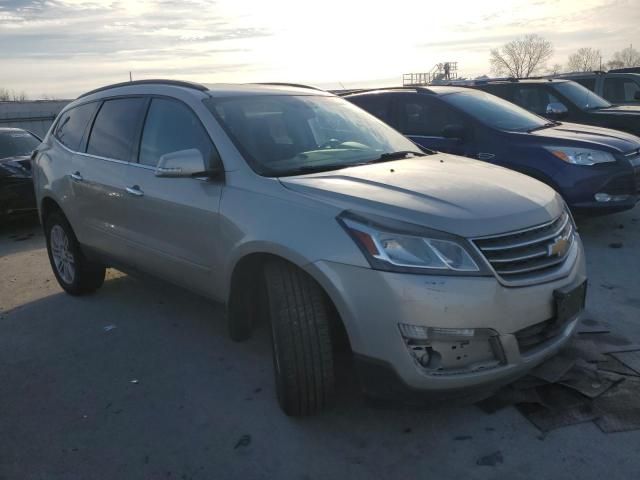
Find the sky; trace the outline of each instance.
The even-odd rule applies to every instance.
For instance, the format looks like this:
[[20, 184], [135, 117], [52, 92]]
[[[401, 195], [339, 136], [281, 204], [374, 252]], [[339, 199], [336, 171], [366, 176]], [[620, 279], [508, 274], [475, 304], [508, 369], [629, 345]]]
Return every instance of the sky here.
[[640, 0], [454, 0], [401, 0], [391, 1], [327, 0], [310, 2], [303, 0], [135, 0], [0, 0], [0, 87], [26, 93], [31, 98], [72, 98], [92, 88], [129, 79], [130, 70], [134, 79], [171, 78], [205, 83], [274, 81], [304, 83], [325, 88], [349, 88], [399, 85], [403, 73], [428, 71], [438, 62], [457, 61], [461, 75], [472, 77], [489, 73], [489, 51], [508, 41], [528, 33], [537, 33], [554, 43], [554, 56], [549, 63], [566, 63], [569, 54], [581, 47], [600, 48], [605, 62], [616, 51], [633, 44], [640, 49]]

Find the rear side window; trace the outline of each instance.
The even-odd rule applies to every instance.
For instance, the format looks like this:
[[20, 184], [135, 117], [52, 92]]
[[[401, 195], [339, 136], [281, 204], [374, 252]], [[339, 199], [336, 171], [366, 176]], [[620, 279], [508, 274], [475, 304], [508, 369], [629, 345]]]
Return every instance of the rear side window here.
[[605, 79], [604, 88], [604, 97], [612, 103], [625, 102], [634, 102], [636, 92], [640, 91], [640, 86], [634, 81], [630, 79], [610, 77]]
[[97, 102], [93, 102], [75, 107], [69, 110], [63, 114], [58, 123], [54, 134], [57, 139], [64, 145], [70, 149], [76, 151], [83, 150], [81, 143], [88, 125], [97, 107]]
[[389, 111], [389, 97], [381, 94], [373, 94], [369, 95], [354, 96], [346, 99], [348, 100], [385, 122], [389, 123], [390, 118]]
[[165, 154], [190, 149], [196, 149], [201, 152], [206, 163], [210, 161], [214, 152], [213, 144], [196, 115], [185, 105], [177, 101], [156, 98], [152, 100], [147, 116], [140, 146], [139, 162], [145, 165], [156, 166], [161, 156]]
[[596, 82], [596, 78], [578, 78], [576, 79], [572, 79], [576, 82], [580, 84], [586, 88], [592, 91], [595, 91]]
[[123, 98], [105, 101], [97, 114], [88, 142], [87, 153], [98, 156], [126, 161], [131, 161], [134, 154], [134, 148], [137, 144], [142, 118], [146, 104], [146, 98]]

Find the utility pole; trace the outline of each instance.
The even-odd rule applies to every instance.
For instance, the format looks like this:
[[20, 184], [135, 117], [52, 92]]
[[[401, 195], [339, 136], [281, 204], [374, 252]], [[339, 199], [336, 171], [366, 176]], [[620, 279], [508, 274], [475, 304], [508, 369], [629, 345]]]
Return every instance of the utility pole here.
[[132, 73], [130, 70], [129, 75], [130, 82], [132, 82]]

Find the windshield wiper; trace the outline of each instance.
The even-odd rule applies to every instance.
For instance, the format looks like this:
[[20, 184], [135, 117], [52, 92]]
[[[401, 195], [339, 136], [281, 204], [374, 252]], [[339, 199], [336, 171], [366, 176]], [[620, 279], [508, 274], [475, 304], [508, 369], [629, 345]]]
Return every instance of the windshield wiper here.
[[368, 164], [382, 162], [405, 159], [410, 155], [415, 156], [426, 156], [428, 153], [405, 150], [407, 151], [400, 151], [385, 153], [376, 158], [362, 163], [363, 164]]
[[371, 160], [353, 163], [344, 163], [312, 165], [303, 165], [281, 173], [277, 176], [289, 176], [310, 173], [316, 173], [365, 165], [402, 159], [406, 159], [409, 155], [416, 156], [425, 156], [432, 153], [427, 153], [412, 151], [399, 151], [395, 152], [383, 153], [378, 157]]

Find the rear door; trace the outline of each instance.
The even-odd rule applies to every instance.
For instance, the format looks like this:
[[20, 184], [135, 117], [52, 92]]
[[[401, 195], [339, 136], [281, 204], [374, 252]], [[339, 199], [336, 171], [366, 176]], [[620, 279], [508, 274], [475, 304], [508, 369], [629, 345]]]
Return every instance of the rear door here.
[[77, 212], [86, 236], [81, 242], [106, 254], [117, 261], [130, 263], [131, 251], [127, 244], [127, 217], [130, 213], [132, 197], [126, 191], [128, 168], [128, 163], [135, 158], [143, 117], [148, 99], [139, 96], [108, 99], [102, 102], [93, 122], [88, 138], [85, 152], [75, 155], [73, 178], [76, 194]]
[[190, 149], [199, 149], [209, 167], [220, 166], [220, 159], [211, 139], [197, 116], [185, 103], [172, 98], [156, 97], [150, 101], [140, 142], [138, 161], [129, 165], [126, 177], [126, 188], [128, 201], [132, 214], [128, 216], [127, 235], [135, 254], [136, 265], [142, 270], [208, 295], [217, 288], [216, 281], [220, 260], [217, 247], [219, 243], [219, 207], [223, 184], [222, 177], [216, 179], [202, 178], [177, 178], [157, 177], [154, 172], [159, 159], [164, 154]]

